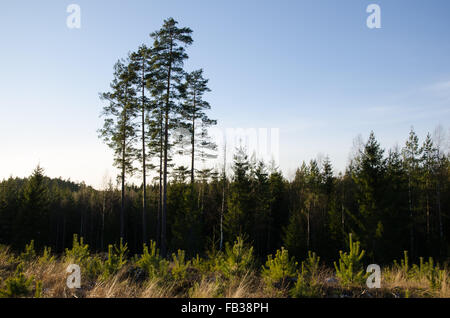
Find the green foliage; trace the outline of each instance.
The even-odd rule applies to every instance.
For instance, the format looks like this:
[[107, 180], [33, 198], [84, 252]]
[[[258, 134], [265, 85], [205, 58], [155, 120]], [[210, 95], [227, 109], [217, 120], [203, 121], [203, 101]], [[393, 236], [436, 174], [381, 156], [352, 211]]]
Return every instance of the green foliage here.
[[140, 268], [146, 272], [150, 278], [157, 277], [163, 278], [167, 276], [169, 272], [168, 270], [169, 262], [161, 257], [159, 253], [159, 249], [156, 248], [156, 242], [151, 241], [148, 248], [146, 244], [143, 245], [143, 253], [136, 263], [136, 266]]
[[78, 238], [78, 234], [74, 234], [73, 237], [72, 249], [67, 249], [66, 247], [65, 253], [64, 260], [79, 265], [82, 269], [84, 277], [90, 279], [94, 279], [98, 277], [104, 270], [104, 266], [101, 260], [98, 256], [90, 256], [90, 252], [88, 244], [85, 244], [83, 237]]
[[262, 276], [267, 286], [270, 288], [275, 287], [273, 286], [284, 288], [289, 284], [289, 280], [294, 278], [296, 275], [298, 263], [296, 262], [294, 257], [289, 258], [288, 250], [283, 247], [282, 246], [281, 250], [277, 250], [275, 257], [269, 255], [265, 265], [262, 269]]
[[398, 264], [397, 260], [394, 260], [394, 267], [396, 268], [405, 274], [406, 277], [408, 277], [410, 272], [409, 264], [408, 251], [405, 250], [403, 259], [400, 260], [400, 264]]
[[366, 278], [367, 274], [365, 272], [361, 261], [365, 253], [365, 250], [360, 251], [360, 241], [353, 242], [352, 238], [352, 234], [350, 232], [349, 237], [349, 252], [344, 253], [341, 251], [339, 252], [340, 256], [339, 263], [339, 267], [334, 261], [334, 265], [336, 270], [336, 275], [339, 279], [342, 285], [347, 286], [354, 284], [362, 284]]
[[441, 288], [445, 273], [444, 270], [441, 270], [439, 264], [435, 265], [432, 257], [429, 257], [429, 260], [424, 262], [424, 258], [420, 257], [419, 265], [413, 264], [411, 271], [411, 276], [419, 280], [422, 279], [426, 279], [429, 283], [432, 289], [436, 290]]
[[103, 275], [102, 273], [103, 278], [107, 278], [117, 273], [127, 262], [126, 255], [127, 257], [128, 248], [127, 243], [123, 244], [123, 240], [121, 237], [119, 247], [116, 244], [108, 246], [108, 258], [105, 262], [103, 268]]
[[89, 258], [90, 254], [89, 248], [88, 244], [84, 244], [82, 236], [78, 241], [78, 235], [74, 233], [73, 237], [73, 241], [72, 248], [70, 250], [66, 248], [65, 252], [65, 256], [66, 260], [70, 260], [75, 262], [81, 266], [81, 265], [85, 265]]
[[[19, 263], [13, 276], [6, 279], [4, 289], [0, 289], [0, 297], [5, 298], [30, 297], [34, 296], [33, 295], [33, 285], [34, 277], [27, 278], [23, 272], [24, 263]], [[36, 282], [34, 297], [41, 297], [42, 287], [42, 282]]]
[[36, 281], [35, 285], [35, 289], [34, 298], [41, 298], [42, 296], [42, 281]]
[[25, 251], [20, 254], [20, 260], [28, 263], [34, 261], [36, 258], [36, 252], [34, 246], [34, 240], [30, 240], [32, 241], [28, 244], [26, 244]]
[[55, 259], [55, 257], [51, 255], [51, 248], [49, 247], [44, 247], [43, 254], [39, 257], [38, 262], [39, 264], [44, 265], [48, 264], [54, 261]]
[[290, 291], [290, 295], [295, 298], [304, 297], [308, 298], [312, 297], [316, 297], [320, 296], [321, 292], [321, 287], [318, 281], [318, 277], [320, 266], [320, 257], [317, 256], [315, 252], [308, 251], [308, 258], [301, 264], [301, 268], [297, 276], [297, 280], [294, 286]]
[[99, 256], [95, 255], [97, 256], [92, 256], [88, 257], [86, 261], [84, 262], [82, 272], [83, 270], [83, 277], [90, 280], [95, 280], [98, 276], [103, 274], [105, 272], [103, 263]]
[[191, 263], [190, 261], [186, 261], [185, 256], [185, 251], [181, 250], [178, 250], [176, 255], [175, 253], [172, 254], [173, 266], [171, 270], [172, 275], [176, 281], [184, 280], [186, 278], [187, 270], [189, 267]]
[[219, 270], [223, 273], [226, 278], [231, 279], [235, 277], [241, 277], [247, 273], [254, 263], [253, 248], [246, 245], [243, 238], [239, 236], [234, 243], [233, 246], [227, 242], [225, 246], [225, 250], [224, 254], [219, 256], [218, 263]]
[[445, 271], [440, 268], [439, 264], [435, 265], [432, 257], [429, 257], [428, 261], [424, 261], [423, 257], [419, 257], [419, 264], [412, 264], [412, 266], [409, 265], [408, 255], [407, 251], [404, 251], [404, 259], [400, 260], [400, 264], [394, 259], [394, 267], [401, 271], [406, 279], [415, 280], [419, 281], [423, 279], [427, 280], [433, 290], [441, 289], [444, 278]]

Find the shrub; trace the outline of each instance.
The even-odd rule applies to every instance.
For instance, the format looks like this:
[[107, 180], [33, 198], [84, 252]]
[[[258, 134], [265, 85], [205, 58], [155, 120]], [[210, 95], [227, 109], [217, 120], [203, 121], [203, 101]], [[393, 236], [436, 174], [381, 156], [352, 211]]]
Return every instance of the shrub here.
[[150, 278], [159, 277], [163, 278], [168, 276], [168, 265], [169, 265], [168, 261], [160, 257], [159, 253], [159, 249], [156, 248], [156, 242], [151, 241], [149, 247], [145, 244], [143, 246], [143, 253], [136, 263], [136, 266], [140, 268], [146, 272]]
[[432, 257], [429, 257], [428, 262], [424, 262], [424, 258], [420, 257], [419, 265], [414, 264], [411, 270], [412, 276], [419, 280], [424, 279], [428, 280], [430, 286], [434, 291], [441, 288], [445, 273], [444, 270], [441, 270], [439, 264], [435, 265]]
[[84, 262], [83, 269], [84, 277], [88, 279], [89, 280], [94, 280], [98, 278], [98, 276], [104, 273], [104, 265], [102, 261], [98, 255], [91, 257], [91, 256], [87, 258], [88, 259]]
[[51, 256], [51, 248], [49, 247], [44, 247], [44, 250], [42, 256], [39, 257], [38, 262], [39, 264], [44, 265], [48, 264], [54, 261], [55, 259], [55, 257], [53, 256]]
[[[298, 273], [297, 280], [294, 286], [290, 291], [290, 295], [295, 298], [306, 297], [308, 298], [321, 296], [321, 288], [318, 282], [317, 275], [314, 271], [316, 270], [311, 267], [312, 271], [310, 271], [308, 265], [306, 265], [304, 261], [302, 264], [300, 272]], [[318, 264], [317, 262], [313, 264]], [[306, 261], [308, 262], [312, 260]]]
[[404, 274], [406, 278], [410, 278], [411, 274], [409, 264], [408, 253], [405, 249], [403, 259], [400, 260], [400, 264], [396, 261], [398, 260], [394, 260], [394, 268], [395, 268], [400, 271]]
[[174, 252], [172, 255], [173, 262], [173, 266], [171, 272], [174, 279], [179, 281], [180, 280], [184, 280], [186, 277], [187, 270], [190, 265], [191, 262], [185, 260], [185, 251], [181, 250], [178, 250], [176, 255]]
[[308, 258], [301, 265], [301, 269], [298, 274], [296, 283], [292, 289], [291, 288], [290, 295], [293, 297], [316, 297], [320, 296], [321, 290], [318, 280], [318, 276], [320, 267], [320, 257], [317, 256], [315, 252], [308, 251]]
[[349, 253], [340, 251], [339, 267], [334, 261], [334, 265], [336, 270], [336, 275], [339, 279], [342, 285], [347, 286], [354, 284], [362, 284], [368, 275], [364, 271], [361, 260], [365, 254], [364, 250], [360, 251], [360, 241], [353, 242], [352, 238], [352, 234], [350, 232], [349, 237]]
[[319, 272], [320, 266], [320, 257], [317, 256], [315, 252], [308, 251], [308, 257], [306, 261], [304, 263], [306, 270], [311, 277], [317, 278]]
[[64, 260], [67, 262], [72, 262], [80, 266], [82, 269], [83, 276], [88, 279], [96, 279], [99, 275], [103, 273], [104, 269], [101, 259], [97, 256], [90, 257], [89, 245], [84, 243], [83, 237], [78, 238], [78, 234], [74, 234], [73, 237], [72, 249], [65, 249], [65, 255]]
[[217, 257], [218, 262], [217, 265], [218, 269], [222, 272], [227, 279], [230, 279], [234, 277], [240, 277], [246, 274], [253, 264], [254, 263], [253, 248], [246, 245], [242, 237], [237, 237], [236, 241], [235, 241], [233, 247], [227, 242], [225, 246], [225, 253]]
[[89, 258], [90, 253], [88, 244], [84, 244], [83, 237], [80, 237], [80, 239], [78, 242], [78, 236], [79, 235], [75, 234], [73, 236], [73, 240], [72, 249], [65, 249], [65, 254], [66, 260], [70, 260], [78, 263], [80, 266], [85, 265]]
[[266, 284], [270, 288], [275, 287], [279, 287], [283, 288], [288, 286], [290, 280], [294, 280], [297, 270], [298, 263], [296, 262], [294, 257], [289, 258], [288, 250], [283, 247], [277, 251], [274, 259], [272, 255], [269, 255], [267, 261], [265, 265], [262, 269], [262, 276]]
[[215, 258], [211, 258], [205, 259], [202, 258], [197, 254], [195, 258], [192, 259], [191, 263], [193, 268], [197, 269], [200, 273], [205, 274], [212, 271], [214, 269], [215, 265]]
[[121, 237], [119, 246], [115, 245], [108, 245], [108, 258], [105, 262], [103, 268], [103, 272], [102, 277], [106, 278], [118, 272], [127, 262], [126, 258], [128, 250], [127, 243], [123, 244], [123, 240]]
[[[33, 285], [34, 277], [27, 278], [23, 272], [24, 263], [19, 263], [13, 276], [6, 279], [5, 284], [5, 288], [0, 290], [0, 297], [4, 298], [23, 297], [31, 297], [33, 294]], [[39, 297], [41, 296], [42, 288], [42, 282], [37, 281], [36, 284], [34, 296]]]
[[20, 254], [20, 260], [24, 262], [31, 262], [35, 260], [36, 258], [36, 252], [34, 246], [34, 240], [31, 240], [31, 242], [25, 246], [25, 251]]

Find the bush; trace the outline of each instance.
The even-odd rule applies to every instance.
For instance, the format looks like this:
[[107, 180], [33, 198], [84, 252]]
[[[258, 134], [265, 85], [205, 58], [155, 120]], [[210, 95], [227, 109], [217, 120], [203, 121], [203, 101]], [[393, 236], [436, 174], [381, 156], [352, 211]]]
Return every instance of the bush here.
[[34, 246], [34, 240], [31, 240], [31, 242], [25, 246], [25, 251], [20, 254], [20, 260], [27, 263], [34, 261], [36, 258], [36, 254]]
[[89, 280], [94, 280], [104, 273], [104, 265], [102, 261], [99, 256], [95, 256], [91, 257], [90, 255], [84, 263], [83, 268], [84, 277], [88, 279]]
[[78, 242], [78, 236], [79, 235], [75, 234], [73, 236], [73, 240], [72, 249], [65, 249], [65, 256], [66, 260], [74, 261], [75, 262], [79, 265], [81, 266], [86, 265], [90, 255], [89, 247], [88, 244], [84, 244], [82, 236]]
[[54, 261], [55, 259], [55, 257], [53, 256], [51, 256], [51, 248], [49, 247], [44, 247], [44, 250], [42, 256], [39, 257], [38, 262], [39, 264], [44, 265], [48, 264]]
[[174, 279], [178, 281], [183, 280], [186, 278], [187, 270], [191, 263], [190, 261], [186, 261], [185, 258], [185, 252], [182, 250], [178, 250], [177, 254], [173, 253], [172, 256], [173, 262], [173, 266], [171, 272]]
[[145, 271], [147, 275], [151, 278], [158, 277], [163, 278], [167, 278], [168, 272], [168, 265], [169, 265], [168, 261], [160, 257], [159, 253], [159, 249], [156, 248], [156, 242], [151, 241], [148, 248], [146, 244], [143, 245], [143, 253], [136, 263], [136, 266], [140, 268]]
[[108, 258], [105, 262], [103, 266], [103, 275], [102, 273], [103, 278], [106, 278], [117, 273], [122, 267], [126, 265], [127, 261], [126, 258], [128, 250], [127, 243], [123, 244], [123, 240], [121, 237], [119, 246], [115, 245], [108, 245]]
[[253, 248], [246, 245], [242, 237], [237, 237], [236, 241], [235, 241], [233, 247], [227, 242], [225, 246], [225, 253], [221, 255], [219, 254], [217, 258], [218, 261], [217, 264], [218, 269], [222, 272], [227, 279], [231, 279], [235, 277], [241, 277], [247, 273], [254, 263]]
[[336, 275], [339, 279], [342, 285], [347, 286], [354, 284], [362, 284], [368, 275], [364, 271], [361, 260], [365, 254], [364, 250], [360, 251], [360, 241], [353, 242], [352, 238], [352, 234], [350, 232], [349, 237], [349, 253], [340, 251], [339, 267], [334, 261], [334, 265], [336, 270]]
[[191, 263], [193, 268], [194, 268], [200, 272], [201, 274], [205, 274], [214, 270], [215, 266], [215, 261], [217, 260], [213, 257], [208, 257], [208, 259], [204, 259], [202, 258], [197, 254], [195, 258], [192, 259]]
[[444, 277], [444, 270], [441, 270], [439, 264], [435, 265], [432, 257], [429, 257], [428, 262], [424, 262], [423, 257], [420, 257], [419, 265], [414, 264], [412, 268], [412, 275], [418, 279], [422, 279], [424, 278], [429, 281], [430, 286], [434, 291], [441, 288]]
[[394, 260], [394, 267], [403, 272], [406, 278], [406, 279], [419, 280], [425, 279], [429, 281], [430, 287], [434, 290], [441, 289], [444, 278], [445, 271], [440, 269], [439, 263], [435, 265], [432, 257], [429, 257], [428, 262], [424, 262], [424, 258], [420, 257], [419, 261], [419, 265], [413, 264], [410, 268], [408, 260], [408, 255], [407, 251], [404, 251], [404, 259], [400, 261], [400, 264]]
[[405, 249], [403, 259], [400, 260], [400, 264], [396, 261], [398, 260], [394, 260], [394, 268], [395, 268], [401, 272], [402, 272], [404, 276], [408, 279], [409, 277], [410, 279], [412, 274], [410, 271], [408, 253]]
[[98, 256], [90, 257], [89, 245], [84, 243], [83, 237], [78, 238], [78, 234], [74, 234], [73, 237], [72, 249], [65, 249], [65, 254], [64, 261], [68, 262], [72, 262], [78, 265], [82, 268], [82, 272], [85, 278], [90, 279], [95, 279], [104, 272], [104, 266], [101, 260]]
[[[17, 268], [13, 276], [6, 279], [5, 284], [5, 288], [0, 290], [0, 297], [4, 298], [23, 297], [32, 297], [33, 293], [33, 285], [34, 277], [27, 278], [23, 272], [23, 268], [24, 264], [20, 263]], [[42, 287], [42, 282], [37, 281], [35, 284], [35, 288], [34, 297], [41, 297]]]
[[302, 262], [301, 269], [297, 276], [297, 280], [293, 288], [291, 289], [290, 294], [293, 297], [319, 297], [321, 293], [321, 289], [318, 280], [320, 257], [317, 256], [316, 253], [308, 251], [308, 257], [306, 261]]
[[276, 287], [284, 288], [289, 286], [290, 281], [294, 280], [297, 273], [297, 269], [298, 263], [296, 262], [294, 257], [289, 258], [288, 250], [283, 247], [277, 251], [274, 259], [271, 254], [269, 255], [266, 263], [262, 270], [262, 276], [266, 284], [269, 288]]

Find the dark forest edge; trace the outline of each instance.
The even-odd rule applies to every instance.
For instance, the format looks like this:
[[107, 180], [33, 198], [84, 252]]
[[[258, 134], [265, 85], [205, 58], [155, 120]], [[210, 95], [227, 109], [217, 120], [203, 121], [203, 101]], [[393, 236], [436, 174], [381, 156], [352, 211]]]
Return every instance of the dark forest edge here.
[[[278, 169], [269, 168], [264, 163], [251, 160], [242, 149], [236, 153], [232, 167], [233, 173], [231, 179], [211, 170], [202, 171], [195, 183], [187, 182], [188, 170], [182, 167], [175, 169], [168, 185], [167, 241], [169, 252], [182, 249], [191, 257], [212, 249], [221, 249], [220, 238], [223, 232], [223, 242], [232, 242], [238, 235], [243, 236], [254, 246], [256, 258], [263, 259], [283, 245], [297, 258], [304, 258], [309, 250], [318, 251], [326, 263], [331, 263], [337, 252], [348, 244], [348, 233], [352, 233], [367, 252], [367, 256], [373, 263], [382, 264], [390, 262], [408, 249], [412, 260], [417, 261], [419, 256], [430, 256], [442, 262], [446, 261], [449, 250], [449, 237], [445, 234], [450, 225], [448, 216], [449, 202], [449, 158], [435, 147], [429, 135], [420, 148], [416, 134], [412, 130], [404, 149], [390, 150], [386, 158], [373, 133], [351, 161], [344, 174], [335, 175], [328, 157], [320, 164], [314, 160], [300, 167], [292, 181], [286, 180]], [[121, 207], [121, 192], [111, 183], [101, 191], [86, 185], [45, 177], [43, 169], [38, 166], [28, 179], [12, 178], [0, 182], [0, 242], [17, 251], [32, 240], [40, 250], [45, 245], [60, 253], [70, 246], [73, 233], [83, 236], [94, 252], [105, 252], [109, 243], [118, 243], [120, 238], [119, 216]], [[146, 186], [149, 216], [147, 222], [149, 231], [147, 240], [143, 240], [141, 211], [142, 187], [127, 185], [125, 238], [131, 252], [138, 253], [143, 243], [153, 239], [159, 247], [156, 225], [159, 197], [159, 186], [155, 184]]]

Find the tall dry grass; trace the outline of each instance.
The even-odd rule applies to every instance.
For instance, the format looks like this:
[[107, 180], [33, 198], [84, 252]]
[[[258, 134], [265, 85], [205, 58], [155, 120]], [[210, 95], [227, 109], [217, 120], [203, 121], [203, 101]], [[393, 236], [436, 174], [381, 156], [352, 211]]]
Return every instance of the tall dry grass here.
[[[82, 279], [82, 287], [78, 289], [69, 289], [66, 284], [68, 274], [66, 270], [70, 262], [63, 259], [54, 259], [41, 262], [37, 259], [25, 264], [24, 273], [27, 277], [31, 277], [43, 282], [42, 297], [55, 298], [87, 297], [98, 298], [176, 298], [180, 297], [199, 298], [221, 297], [232, 298], [242, 298], [289, 297], [288, 287], [278, 288], [268, 288], [258, 272], [249, 271], [243, 275], [226, 280], [218, 272], [192, 276], [181, 283], [156, 277], [136, 281], [128, 275], [131, 265], [125, 266], [114, 275], [107, 278]], [[321, 267], [317, 275], [317, 281], [322, 292], [322, 297], [438, 297], [445, 298], [450, 297], [450, 282], [448, 269], [444, 269], [439, 288], [434, 288], [425, 276], [411, 276], [400, 268], [393, 266], [382, 269], [382, 288], [377, 290], [369, 290], [364, 286], [356, 286], [343, 288], [335, 278], [334, 269]], [[11, 253], [7, 247], [0, 247], [0, 289], [2, 281], [13, 275], [19, 260]]]

